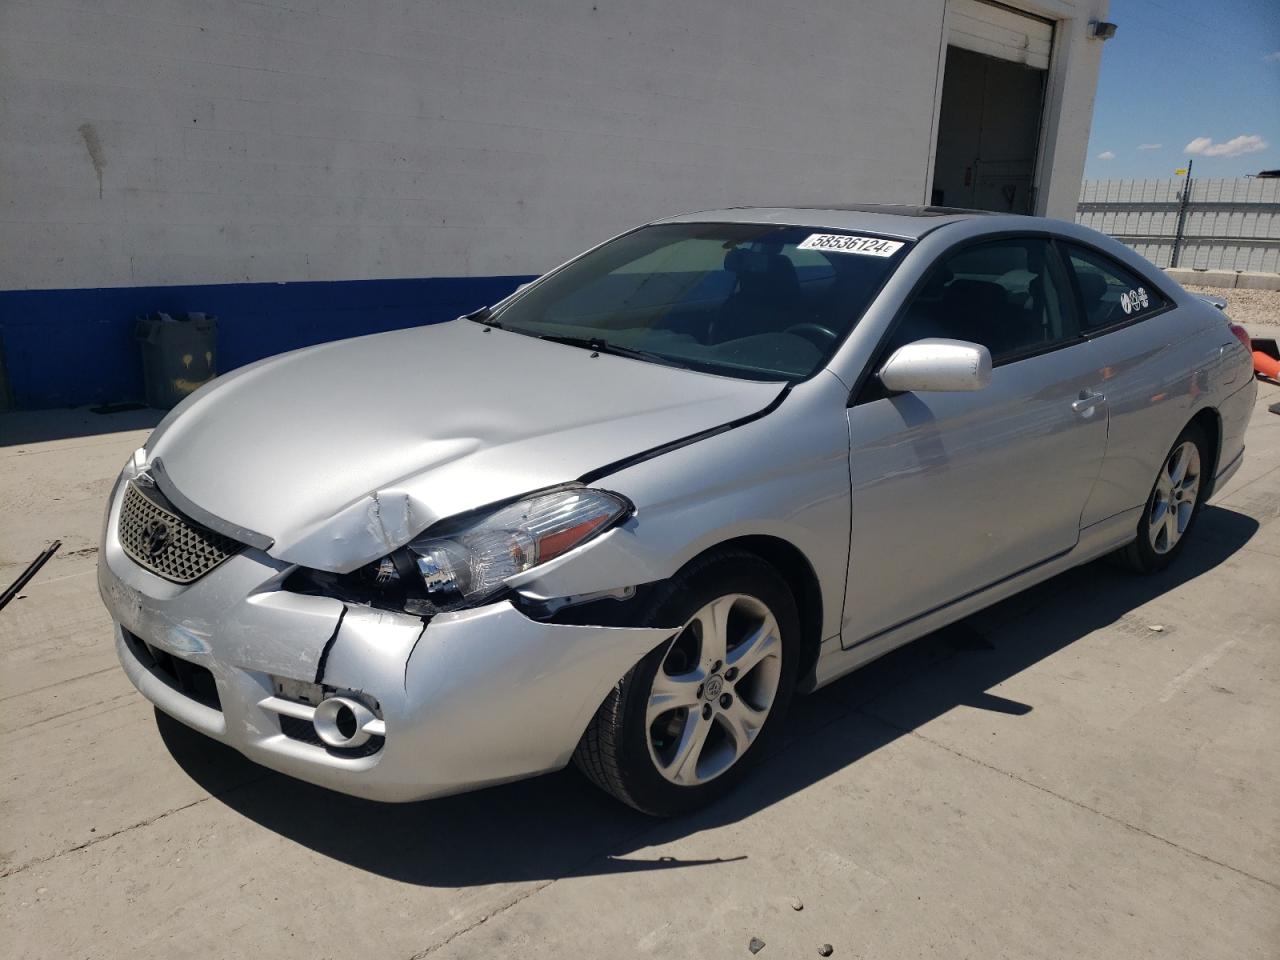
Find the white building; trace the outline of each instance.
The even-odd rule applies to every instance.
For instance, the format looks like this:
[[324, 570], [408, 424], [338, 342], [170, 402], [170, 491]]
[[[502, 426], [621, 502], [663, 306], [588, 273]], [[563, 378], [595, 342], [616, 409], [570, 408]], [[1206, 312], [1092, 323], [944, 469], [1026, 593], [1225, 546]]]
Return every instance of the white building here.
[[680, 211], [739, 204], [942, 203], [1073, 217], [1079, 190], [1102, 42], [1090, 36], [1107, 0], [881, 0], [735, 0], [439, 0], [264, 0], [254, 4], [135, 0], [73, 5], [4, 0], [0, 15], [0, 344], [13, 403], [40, 406], [137, 397], [142, 388], [131, 319], [147, 310], [202, 310], [220, 315], [222, 369], [302, 343], [454, 316], [633, 224]]

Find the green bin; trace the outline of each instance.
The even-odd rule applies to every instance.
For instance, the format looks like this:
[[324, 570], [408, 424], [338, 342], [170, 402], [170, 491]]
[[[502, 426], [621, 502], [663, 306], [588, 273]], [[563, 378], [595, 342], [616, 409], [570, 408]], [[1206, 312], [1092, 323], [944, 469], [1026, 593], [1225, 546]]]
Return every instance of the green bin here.
[[135, 336], [141, 346], [147, 404], [152, 407], [170, 409], [199, 387], [216, 376], [217, 321], [215, 316], [194, 312], [174, 316], [164, 313], [155, 313], [138, 317], [135, 324]]

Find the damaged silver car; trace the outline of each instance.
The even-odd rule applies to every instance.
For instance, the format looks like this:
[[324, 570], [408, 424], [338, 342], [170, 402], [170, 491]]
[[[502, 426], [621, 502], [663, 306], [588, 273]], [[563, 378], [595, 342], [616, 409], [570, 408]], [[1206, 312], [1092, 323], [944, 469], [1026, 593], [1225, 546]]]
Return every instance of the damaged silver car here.
[[438, 796], [555, 770], [573, 761], [598, 785], [639, 810], [666, 816], [701, 806], [730, 789], [775, 736], [790, 701], [917, 637], [1073, 566], [1114, 551], [1140, 572], [1161, 569], [1183, 551], [1202, 504], [1240, 464], [1254, 391], [1249, 352], [1223, 315], [1108, 238], [1065, 222], [922, 208], [738, 209], [688, 215], [643, 226], [595, 248], [493, 306], [448, 323], [324, 344], [248, 365], [203, 387], [171, 413], [127, 464], [109, 499], [98, 576], [127, 676], [157, 708], [265, 766], [339, 791], [390, 802]]

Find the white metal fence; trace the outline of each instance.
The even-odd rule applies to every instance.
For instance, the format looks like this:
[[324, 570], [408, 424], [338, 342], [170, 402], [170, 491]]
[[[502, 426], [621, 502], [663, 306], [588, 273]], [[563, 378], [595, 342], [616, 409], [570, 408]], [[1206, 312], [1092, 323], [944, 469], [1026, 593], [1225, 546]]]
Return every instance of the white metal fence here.
[[1245, 271], [1280, 272], [1280, 179], [1239, 178], [1235, 179], [1192, 179], [1190, 194], [1183, 203], [1184, 178], [1153, 180], [1104, 180], [1083, 182], [1075, 221], [1109, 235], [1131, 247], [1158, 266]]

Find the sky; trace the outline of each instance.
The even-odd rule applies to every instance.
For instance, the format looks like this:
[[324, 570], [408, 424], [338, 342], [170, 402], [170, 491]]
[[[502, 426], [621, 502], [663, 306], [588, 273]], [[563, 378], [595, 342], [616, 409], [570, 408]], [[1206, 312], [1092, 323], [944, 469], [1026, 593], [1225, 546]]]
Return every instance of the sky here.
[[1111, 0], [1107, 19], [1119, 25], [1115, 36], [1105, 42], [1085, 173], [1087, 179], [1165, 178], [1194, 158], [1194, 177], [1235, 177], [1280, 167], [1280, 0]]

